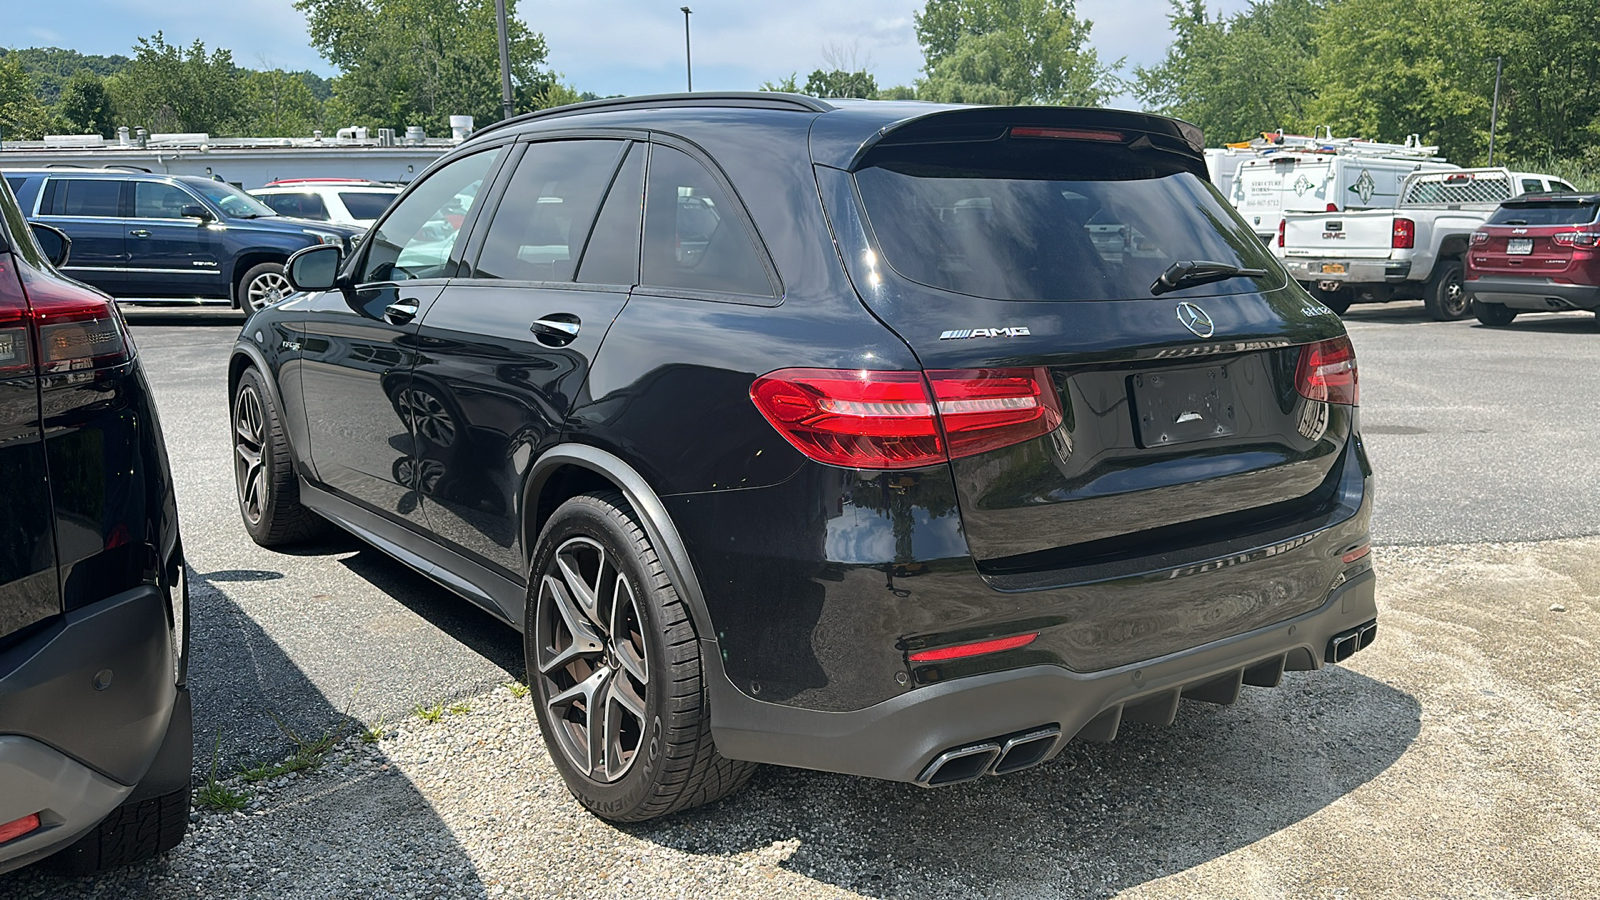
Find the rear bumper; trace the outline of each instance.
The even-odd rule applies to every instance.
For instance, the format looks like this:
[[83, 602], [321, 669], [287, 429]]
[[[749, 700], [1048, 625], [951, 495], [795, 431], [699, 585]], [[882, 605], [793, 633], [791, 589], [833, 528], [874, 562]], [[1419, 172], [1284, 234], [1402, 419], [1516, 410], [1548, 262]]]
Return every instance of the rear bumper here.
[[1518, 310], [1556, 311], [1572, 309], [1591, 310], [1600, 309], [1600, 286], [1556, 283], [1547, 278], [1482, 277], [1464, 282], [1465, 291], [1480, 302], [1500, 304]]
[[[1293, 279], [1303, 282], [1337, 282], [1342, 284], [1399, 283], [1408, 280], [1412, 265], [1410, 260], [1323, 258], [1303, 258], [1292, 257], [1283, 259], [1283, 264]], [[1323, 269], [1328, 266], [1342, 267], [1342, 271], [1328, 272]]]
[[[137, 790], [141, 795], [182, 787], [187, 781], [192, 740], [189, 735], [187, 692], [178, 690], [165, 600], [158, 588], [142, 587], [69, 613], [59, 624], [0, 654], [0, 824], [38, 813], [42, 826], [33, 832], [0, 845], [0, 872], [53, 853], [91, 828]], [[160, 765], [160, 776], [175, 783], [155, 785], [148, 779], [170, 733], [177, 744], [172, 765]]]
[[[931, 763], [942, 755], [1055, 726], [1066, 739], [1111, 740], [1122, 721], [1171, 723], [1181, 697], [1231, 704], [1242, 684], [1273, 686], [1283, 670], [1320, 669], [1333, 638], [1359, 629], [1376, 619], [1375, 578], [1370, 567], [1343, 584], [1316, 610], [1270, 626], [1160, 658], [1093, 673], [1076, 673], [1059, 666], [1044, 665], [969, 677], [926, 687], [863, 709], [847, 712], [826, 712], [752, 702], [723, 678], [713, 679], [711, 703], [718, 714], [713, 734], [720, 753], [732, 758], [910, 782], [924, 781]], [[1057, 739], [1038, 761], [1054, 756], [1065, 742]]]

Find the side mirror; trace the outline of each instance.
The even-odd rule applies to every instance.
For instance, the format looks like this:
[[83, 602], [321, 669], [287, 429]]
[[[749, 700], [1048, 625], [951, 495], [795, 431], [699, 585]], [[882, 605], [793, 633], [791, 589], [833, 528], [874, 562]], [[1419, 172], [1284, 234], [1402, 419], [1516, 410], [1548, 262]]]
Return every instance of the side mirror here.
[[61, 230], [46, 224], [34, 222], [29, 223], [35, 242], [52, 265], [59, 268], [66, 264], [70, 252], [71, 238]]
[[299, 291], [326, 291], [335, 286], [342, 255], [338, 247], [331, 245], [316, 245], [301, 249], [289, 257], [286, 266], [286, 275], [292, 287]]
[[216, 217], [209, 210], [202, 206], [198, 205], [183, 206], [179, 213], [184, 217], [189, 218], [197, 218], [201, 219], [203, 224], [212, 220]]

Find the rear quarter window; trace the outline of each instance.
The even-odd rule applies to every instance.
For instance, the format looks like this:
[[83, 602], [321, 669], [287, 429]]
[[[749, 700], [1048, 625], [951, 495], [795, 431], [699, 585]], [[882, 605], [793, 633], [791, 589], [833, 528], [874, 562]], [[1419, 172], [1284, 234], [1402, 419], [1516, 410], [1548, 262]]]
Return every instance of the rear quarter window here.
[[365, 220], [378, 218], [394, 201], [399, 192], [340, 192], [339, 197], [348, 212], [353, 218]]

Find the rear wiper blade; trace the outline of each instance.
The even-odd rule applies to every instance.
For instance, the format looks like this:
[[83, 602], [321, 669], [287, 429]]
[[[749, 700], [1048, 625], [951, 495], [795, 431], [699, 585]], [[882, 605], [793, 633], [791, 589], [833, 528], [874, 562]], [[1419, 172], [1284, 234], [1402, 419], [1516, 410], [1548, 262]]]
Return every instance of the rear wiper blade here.
[[1197, 260], [1174, 262], [1151, 286], [1150, 291], [1153, 296], [1188, 287], [1239, 277], [1262, 277], [1268, 274], [1265, 269], [1245, 268], [1222, 262]]

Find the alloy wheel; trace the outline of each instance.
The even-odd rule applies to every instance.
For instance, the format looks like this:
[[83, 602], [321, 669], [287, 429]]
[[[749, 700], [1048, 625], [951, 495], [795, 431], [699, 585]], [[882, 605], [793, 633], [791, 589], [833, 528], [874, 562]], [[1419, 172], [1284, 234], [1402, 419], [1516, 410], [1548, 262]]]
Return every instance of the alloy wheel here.
[[649, 678], [645, 630], [640, 602], [633, 587], [603, 546], [591, 538], [579, 536], [568, 539], [556, 550], [541, 577], [536, 610], [536, 665], [541, 683], [539, 692], [555, 734], [550, 737], [573, 767], [592, 781], [611, 784], [628, 773], [644, 741]]
[[267, 486], [266, 475], [262, 462], [265, 430], [264, 414], [260, 396], [252, 385], [247, 384], [238, 391], [234, 411], [234, 451], [237, 491], [243, 514], [252, 525], [260, 523], [265, 510]]
[[258, 276], [248, 284], [246, 295], [252, 310], [257, 310], [281, 300], [293, 293], [293, 289], [285, 275], [279, 272], [268, 271]]
[[1443, 301], [1442, 306], [1447, 313], [1453, 317], [1463, 317], [1467, 311], [1468, 302], [1461, 277], [1457, 276], [1447, 281], [1443, 288]]

